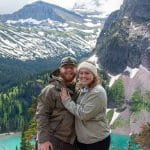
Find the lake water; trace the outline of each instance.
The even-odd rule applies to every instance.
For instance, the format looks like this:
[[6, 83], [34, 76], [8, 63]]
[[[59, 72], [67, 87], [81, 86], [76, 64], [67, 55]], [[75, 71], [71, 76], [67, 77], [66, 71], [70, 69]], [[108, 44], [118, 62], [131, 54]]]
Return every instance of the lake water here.
[[[18, 134], [10, 135], [0, 136], [0, 150], [16, 150], [16, 147], [18, 147], [18, 150], [19, 150], [20, 146], [21, 138], [20, 140], [21, 136], [20, 133], [16, 133]], [[110, 150], [126, 150], [126, 148], [129, 138], [128, 136], [115, 134], [111, 134], [111, 146]], [[138, 150], [137, 146], [135, 144], [132, 149], [133, 150]], [[118, 145], [120, 148], [121, 149], [117, 149]]]
[[21, 138], [21, 134], [19, 133], [11, 135], [4, 135], [0, 136], [0, 150], [16, 150], [16, 145], [18, 148], [18, 150], [19, 150], [20, 146]]

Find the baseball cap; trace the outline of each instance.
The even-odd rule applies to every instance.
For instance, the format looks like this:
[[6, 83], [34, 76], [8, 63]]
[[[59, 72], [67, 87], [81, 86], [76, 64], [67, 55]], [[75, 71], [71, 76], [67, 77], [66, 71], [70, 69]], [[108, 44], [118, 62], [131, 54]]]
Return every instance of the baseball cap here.
[[77, 63], [77, 60], [75, 58], [68, 56], [69, 57], [65, 57], [61, 60], [60, 67], [61, 67], [68, 64], [75, 65], [76, 67]]

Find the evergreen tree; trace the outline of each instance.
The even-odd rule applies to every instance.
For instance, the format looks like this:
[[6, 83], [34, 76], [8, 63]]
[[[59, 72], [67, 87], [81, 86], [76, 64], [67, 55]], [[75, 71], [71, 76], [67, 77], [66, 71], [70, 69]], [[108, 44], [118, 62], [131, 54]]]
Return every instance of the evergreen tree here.
[[122, 79], [117, 79], [119, 80], [116, 80], [110, 89], [110, 94], [111, 98], [116, 104], [116, 105], [118, 108], [121, 107], [124, 102], [124, 87]]
[[135, 112], [140, 111], [141, 110], [142, 102], [142, 98], [143, 100], [142, 96], [141, 91], [137, 89], [138, 90], [135, 90], [131, 97], [130, 107], [131, 105], [130, 110], [130, 111]]
[[150, 91], [147, 91], [143, 96], [143, 105], [144, 109], [145, 109], [150, 112]]
[[25, 126], [22, 130], [21, 135], [21, 145], [20, 150], [27, 150], [27, 145], [25, 137]]
[[98, 70], [98, 73], [100, 77], [100, 81], [102, 85], [105, 89], [107, 89], [110, 81], [110, 77], [109, 76], [105, 70]]
[[[44, 74], [36, 75], [36, 77], [32, 80], [28, 81], [24, 83], [13, 87], [4, 92], [1, 92], [0, 95], [0, 133], [12, 131], [20, 131], [22, 127], [25, 123], [30, 122], [30, 120], [32, 117], [30, 113], [29, 114], [28, 109], [31, 105], [36, 105], [34, 98], [39, 94], [43, 86], [47, 83], [47, 79], [48, 73], [45, 72]], [[30, 111], [35, 112], [36, 107], [34, 110], [29, 110]], [[39, 80], [40, 80], [44, 81], [42, 83], [40, 82], [39, 84]], [[33, 97], [33, 101], [32, 103], [32, 99]]]

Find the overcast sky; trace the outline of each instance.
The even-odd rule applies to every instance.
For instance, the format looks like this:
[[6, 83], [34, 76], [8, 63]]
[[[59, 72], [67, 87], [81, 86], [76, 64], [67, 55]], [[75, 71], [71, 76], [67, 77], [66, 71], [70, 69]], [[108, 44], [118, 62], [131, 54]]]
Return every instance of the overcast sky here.
[[[37, 0], [0, 0], [0, 14], [5, 14], [14, 12], [19, 9], [23, 7], [25, 5], [31, 3], [35, 1], [39, 1]], [[50, 3], [56, 4], [58, 5], [69, 9], [70, 7], [71, 9], [76, 0], [42, 0]]]
[[[23, 7], [24, 5], [29, 4], [36, 1], [40, 1], [38, 0], [0, 0], [0, 14], [5, 14], [12, 13]], [[110, 12], [115, 11], [113, 10], [119, 9], [120, 6], [123, 0], [99, 0], [103, 3], [105, 3], [101, 9], [103, 10], [101, 11], [108, 12], [106, 11]], [[43, 0], [41, 1], [45, 1], [51, 3], [52, 3], [65, 8], [70, 9], [73, 7], [74, 3], [79, 1], [80, 2], [87, 2], [92, 0]]]

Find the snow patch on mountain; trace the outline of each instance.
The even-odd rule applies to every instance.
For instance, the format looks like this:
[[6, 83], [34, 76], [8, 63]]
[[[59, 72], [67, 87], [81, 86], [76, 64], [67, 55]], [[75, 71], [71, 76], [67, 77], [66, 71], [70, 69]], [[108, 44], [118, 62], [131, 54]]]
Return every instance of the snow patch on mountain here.
[[29, 23], [36, 24], [37, 25], [42, 23], [42, 21], [39, 21], [35, 19], [29, 18], [27, 19], [20, 19], [16, 21], [14, 20], [8, 20], [5, 22], [10, 24], [23, 23], [21, 24], [25, 23]]
[[100, 24], [99, 23], [95, 24], [91, 23], [92, 22], [88, 22], [83, 24], [89, 27], [93, 27], [100, 26]]
[[130, 78], [133, 78], [139, 70], [138, 68], [130, 68], [128, 65], [125, 70], [126, 71], [128, 71], [130, 75]]
[[46, 34], [44, 32], [40, 31], [37, 33], [41, 36], [44, 36]]
[[110, 120], [110, 125], [114, 125], [113, 124], [119, 116], [121, 114], [115, 110], [117, 109], [114, 109], [114, 113], [113, 114], [111, 122]]
[[0, 24], [0, 45], [1, 43], [0, 54], [4, 57], [11, 57], [16, 58], [22, 60], [34, 60], [38, 58], [40, 58], [44, 59], [50, 57], [68, 55], [73, 55], [76, 57], [80, 57], [91, 52], [95, 45], [97, 36], [97, 32], [94, 31], [95, 27], [91, 28], [84, 26], [84, 28], [78, 28], [78, 26], [68, 25], [70, 24], [64, 23], [60, 23], [52, 21], [54, 22], [48, 26], [47, 24], [32, 25], [34, 24], [27, 26], [22, 25], [4, 24]]
[[119, 76], [120, 78], [121, 74], [116, 75], [116, 76], [109, 74], [110, 78], [111, 77], [109, 85], [110, 88], [116, 80], [119, 79]]
[[73, 8], [79, 11], [80, 10], [81, 11], [85, 11], [85, 10], [89, 12], [93, 12], [94, 10], [94, 12], [98, 10], [100, 6], [101, 5], [100, 0], [77, 0], [76, 3], [75, 3]]
[[112, 12], [119, 9], [121, 5], [123, 2], [123, 0], [115, 0], [115, 3], [114, 0], [77, 0], [74, 5], [73, 10], [79, 12], [81, 12], [81, 14], [84, 12], [92, 13], [96, 12], [98, 13], [94, 15], [97, 15], [94, 17], [102, 18], [106, 17]]
[[119, 10], [121, 5], [123, 2], [123, 0], [115, 0], [115, 3], [114, 0], [101, 0], [100, 10], [103, 12], [103, 17], [106, 17], [107, 16], [112, 12], [116, 10]]

